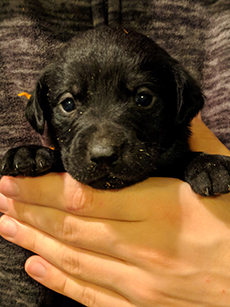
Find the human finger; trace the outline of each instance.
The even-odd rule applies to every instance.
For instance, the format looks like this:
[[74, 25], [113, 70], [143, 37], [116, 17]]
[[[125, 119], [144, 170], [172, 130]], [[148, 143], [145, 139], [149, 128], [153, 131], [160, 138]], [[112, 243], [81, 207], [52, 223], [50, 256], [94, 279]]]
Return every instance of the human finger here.
[[[110, 289], [98, 286], [79, 279], [74, 278], [54, 266], [39, 256], [33, 256], [27, 260], [25, 267], [28, 274], [34, 279], [45, 286], [53, 290], [71, 298], [87, 306], [94, 307], [108, 306], [111, 307], [150, 307], [154, 306], [169, 307], [184, 307], [211, 306], [216, 307], [225, 306], [229, 306], [229, 294], [216, 281], [211, 279], [210, 277], [195, 270], [188, 270], [188, 276], [180, 273], [176, 281], [171, 275], [166, 273], [163, 277], [149, 280], [147, 285], [143, 284], [147, 281], [141, 279], [137, 280], [130, 278], [130, 285], [133, 285], [133, 292], [130, 297], [110, 290]], [[125, 275], [121, 274], [120, 279]], [[212, 288], [210, 292], [210, 282]], [[199, 304], [197, 299], [199, 297]]]
[[[187, 273], [192, 274], [196, 272], [196, 268], [190, 265], [187, 266], [182, 260], [182, 267], [178, 266], [178, 261], [166, 256], [167, 259], [161, 260], [154, 255], [157, 251], [148, 253], [151, 260], [151, 266], [142, 265], [141, 259], [134, 263], [120, 259], [112, 258], [102, 254], [92, 253], [88, 251], [64, 245], [52, 238], [24, 224], [14, 221], [16, 223], [17, 231], [16, 235], [10, 237], [7, 234], [5, 237], [12, 242], [18, 244], [23, 247], [39, 253], [42, 257], [36, 258], [33, 257], [34, 263], [29, 259], [26, 265], [26, 269], [32, 278], [54, 290], [70, 297], [88, 306], [113, 306], [152, 307], [153, 305], [182, 307], [187, 306], [196, 306], [192, 300], [184, 295], [182, 295], [178, 302], [177, 298], [180, 296], [175, 285], [171, 280], [167, 283], [168, 270], [179, 271], [183, 268]], [[169, 293], [172, 291], [172, 296], [166, 295], [164, 291], [165, 286]], [[111, 305], [102, 305], [107, 303], [107, 299], [111, 299]], [[186, 292], [188, 290], [190, 282], [184, 286]], [[176, 280], [180, 281], [180, 275]]]
[[[174, 194], [181, 183], [178, 179], [160, 178], [151, 178], [135, 185], [118, 191], [105, 191], [93, 189], [78, 182], [72, 178], [68, 173], [63, 174], [49, 174], [42, 177], [34, 178], [22, 178], [2, 177], [0, 184], [0, 192], [6, 196], [11, 198], [8, 194], [8, 190], [16, 184], [20, 191], [17, 197], [13, 197], [13, 199], [23, 203], [36, 204], [41, 206], [52, 207], [75, 215], [99, 218], [133, 221], [144, 219], [146, 215], [146, 209], [143, 203], [149, 206], [154, 204], [154, 200], [158, 200], [159, 196], [163, 193], [162, 197], [167, 201], [171, 202], [171, 195], [164, 193], [165, 189]], [[52, 184], [52, 188], [46, 189], [43, 182]]]
[[[195, 197], [188, 185], [178, 180], [171, 180], [161, 178], [157, 179], [149, 179], [150, 183], [144, 183], [142, 189], [131, 199], [132, 205], [132, 213], [127, 212], [125, 205], [123, 210], [127, 215], [125, 220], [121, 212], [122, 219], [113, 219], [78, 216], [58, 210], [54, 208], [46, 207], [41, 208], [40, 206], [32, 205], [5, 198], [3, 195], [0, 199], [0, 203], [7, 202], [8, 209], [0, 211], [55, 237], [62, 242], [75, 246], [106, 254], [124, 258], [128, 252], [128, 257], [135, 259], [137, 255], [135, 255], [132, 247], [136, 244], [147, 245], [151, 244], [152, 239], [158, 246], [167, 245], [166, 238], [170, 240], [170, 236], [174, 237], [178, 227], [174, 226], [180, 223], [180, 216], [181, 206], [180, 195], [188, 195], [188, 198]], [[154, 189], [151, 180], [157, 181]], [[145, 189], [146, 184], [150, 185], [150, 189]], [[167, 185], [167, 193], [164, 192]], [[151, 236], [148, 235], [151, 228]], [[159, 229], [161, 230], [159, 235]]]
[[[122, 240], [122, 238], [121, 232], [125, 238], [128, 232], [132, 231], [134, 237], [136, 236], [140, 230], [136, 224], [142, 221], [133, 221], [133, 223], [123, 221], [85, 217], [81, 217], [52, 208], [45, 207], [41, 210], [40, 206], [33, 205], [17, 202], [0, 195], [0, 205], [2, 198], [6, 198], [3, 201], [7, 202], [8, 209], [2, 210], [7, 216], [10, 216], [19, 221], [32, 226], [64, 243], [93, 251], [115, 256], [118, 257], [123, 257], [128, 249], [126, 240]], [[0, 226], [4, 221], [4, 216], [0, 221]], [[0, 234], [1, 232], [1, 225], [0, 227]], [[119, 242], [118, 238], [121, 239]]]
[[[14, 219], [4, 216], [1, 225], [1, 231], [5, 238], [11, 242], [17, 244], [38, 254], [43, 258], [47, 260], [55, 267], [64, 272], [64, 276], [71, 275], [71, 279], [80, 280], [98, 287], [105, 288], [113, 292], [118, 293], [124, 297], [128, 298], [131, 297], [139, 283], [149, 284], [148, 283], [151, 277], [147, 271], [141, 270], [131, 261], [124, 261], [124, 260], [97, 253], [93, 253], [89, 251], [62, 244], [57, 240], [40, 232], [26, 224], [22, 224]], [[7, 225], [7, 232], [4, 231], [4, 224], [8, 224], [14, 222], [9, 233], [9, 225]], [[130, 280], [136, 280], [135, 284], [130, 282]], [[138, 295], [137, 295], [137, 301], [139, 300]], [[51, 249], [53, 253], [49, 253]]]
[[88, 283], [88, 282], [78, 279], [73, 278], [72, 276], [65, 273], [59, 269], [55, 267], [44, 259], [38, 256], [33, 256], [28, 259], [25, 265], [25, 268], [28, 274], [34, 279], [45, 286], [50, 288], [56, 292], [60, 293], [71, 298], [76, 301], [81, 303], [86, 306], [90, 306], [97, 307], [101, 306], [118, 307], [116, 306], [125, 307], [135, 307], [126, 298], [119, 294], [106, 288], [101, 287], [97, 285]]

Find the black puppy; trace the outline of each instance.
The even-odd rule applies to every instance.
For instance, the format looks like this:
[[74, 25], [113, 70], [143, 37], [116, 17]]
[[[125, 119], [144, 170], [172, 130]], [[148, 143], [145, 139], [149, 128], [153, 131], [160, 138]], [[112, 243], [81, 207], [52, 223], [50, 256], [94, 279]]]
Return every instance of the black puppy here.
[[58, 59], [44, 70], [27, 106], [25, 115], [34, 129], [42, 135], [46, 121], [50, 138], [55, 147], [54, 151], [47, 148], [35, 146], [20, 147], [7, 152], [2, 162], [2, 175], [14, 175], [36, 176], [53, 171], [67, 171], [78, 181], [96, 188], [121, 188], [143, 180], [151, 176], [165, 176], [178, 178], [187, 181], [195, 192], [206, 196], [230, 192], [230, 158], [218, 155], [209, 155], [199, 152], [191, 152], [188, 143], [191, 119], [203, 108], [204, 99], [199, 87], [195, 81], [176, 60], [149, 38], [131, 31], [102, 27], [102, 28], [81, 33], [64, 49]]

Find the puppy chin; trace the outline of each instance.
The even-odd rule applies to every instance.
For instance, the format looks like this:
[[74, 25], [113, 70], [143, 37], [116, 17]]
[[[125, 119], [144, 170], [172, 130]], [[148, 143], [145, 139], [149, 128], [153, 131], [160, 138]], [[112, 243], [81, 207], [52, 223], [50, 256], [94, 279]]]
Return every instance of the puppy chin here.
[[96, 189], [121, 189], [142, 181], [148, 178], [149, 177], [149, 173], [147, 170], [143, 173], [138, 176], [135, 172], [133, 175], [131, 170], [130, 173], [127, 169], [122, 175], [118, 173], [117, 175], [111, 172], [101, 172], [103, 171], [97, 172], [84, 172], [84, 171], [79, 173], [79, 171], [75, 172], [73, 168], [71, 170], [67, 170], [70, 175], [76, 180], [86, 185], [88, 185]]
[[84, 184], [91, 186], [92, 188], [99, 189], [122, 189], [122, 188], [130, 186], [136, 183], [148, 178], [148, 175], [142, 177], [137, 179], [136, 177], [135, 180], [130, 178], [131, 179], [118, 178], [115, 176], [109, 176], [109, 175], [104, 177], [96, 179], [95, 179], [91, 181], [81, 182]]

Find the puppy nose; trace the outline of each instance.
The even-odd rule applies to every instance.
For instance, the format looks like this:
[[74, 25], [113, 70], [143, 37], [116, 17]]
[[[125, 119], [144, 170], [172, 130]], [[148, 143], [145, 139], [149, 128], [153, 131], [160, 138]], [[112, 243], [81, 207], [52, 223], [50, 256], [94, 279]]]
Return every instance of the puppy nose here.
[[95, 144], [91, 149], [90, 152], [90, 160], [94, 163], [105, 166], [111, 166], [111, 165], [116, 163], [118, 159], [118, 154], [117, 156], [116, 150], [114, 146], [106, 145]]

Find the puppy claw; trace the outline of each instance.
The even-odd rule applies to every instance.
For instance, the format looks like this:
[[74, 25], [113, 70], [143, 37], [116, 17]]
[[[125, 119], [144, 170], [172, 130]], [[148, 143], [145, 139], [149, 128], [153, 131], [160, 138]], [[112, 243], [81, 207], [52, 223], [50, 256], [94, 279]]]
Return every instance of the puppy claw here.
[[205, 189], [205, 193], [204, 191], [205, 196], [208, 196], [206, 197], [210, 196], [210, 191], [208, 187]]
[[6, 166], [7, 165], [3, 164], [1, 166], [1, 172], [3, 172], [5, 170]]
[[39, 168], [43, 168], [44, 166], [44, 165], [43, 161], [40, 160], [39, 162], [38, 160], [38, 164]]
[[21, 168], [21, 164], [20, 163], [16, 163], [15, 166], [15, 170], [19, 170]]

